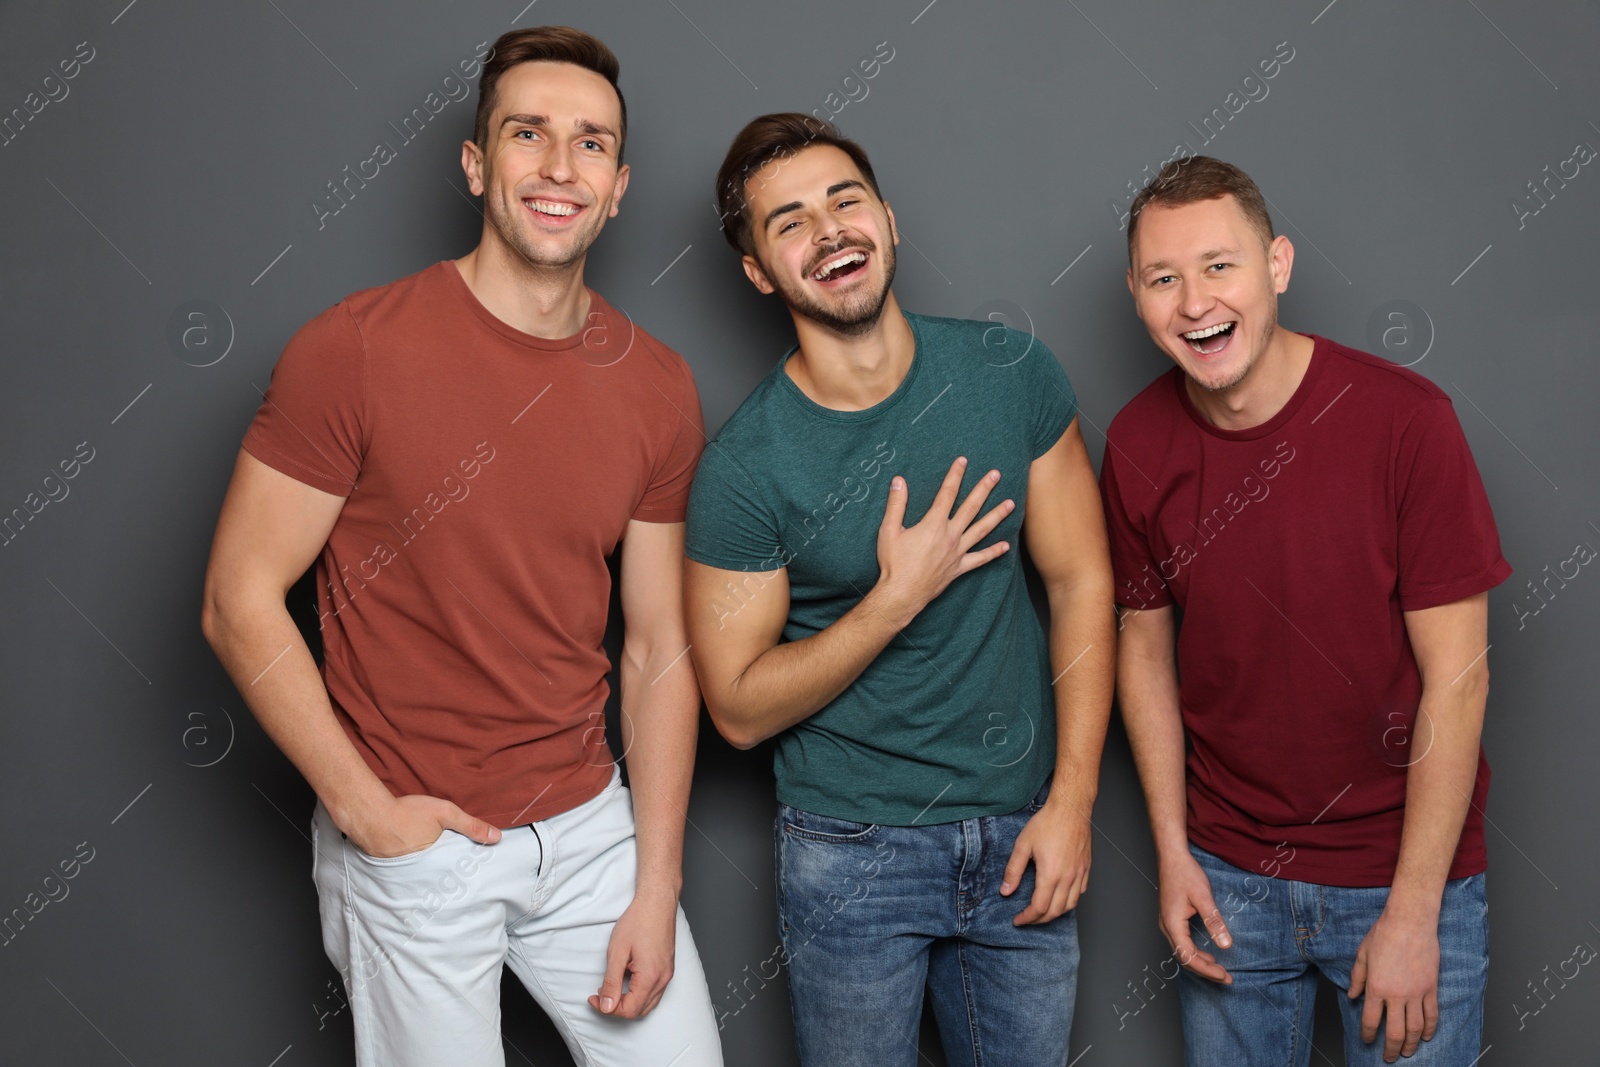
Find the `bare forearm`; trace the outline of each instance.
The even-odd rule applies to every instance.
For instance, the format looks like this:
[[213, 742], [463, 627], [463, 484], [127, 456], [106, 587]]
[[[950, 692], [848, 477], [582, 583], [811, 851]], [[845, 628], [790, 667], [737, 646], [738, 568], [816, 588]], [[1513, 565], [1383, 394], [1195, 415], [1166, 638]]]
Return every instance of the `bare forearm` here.
[[264, 730], [298, 769], [325, 804], [336, 823], [346, 827], [352, 813], [392, 797], [363, 760], [338, 723], [311, 652], [282, 602], [258, 601], [215, 607], [207, 614], [206, 635], [213, 650]]
[[724, 733], [731, 733], [748, 746], [771, 737], [811, 716], [842, 693], [868, 666], [915, 614], [876, 586], [857, 605], [819, 633], [798, 641], [777, 644], [757, 657], [730, 687], [720, 710]]
[[1097, 793], [1102, 752], [1109, 720], [1116, 664], [1116, 633], [1110, 584], [1085, 584], [1050, 596], [1050, 654], [1057, 723], [1057, 760], [1052, 796], [1059, 796], [1085, 815], [1091, 810]]
[[[1146, 801], [1158, 854], [1184, 854], [1187, 847], [1187, 820], [1185, 747], [1177, 678], [1170, 650], [1170, 635], [1166, 639], [1167, 647], [1147, 648], [1148, 641], [1135, 638], [1125, 629], [1118, 653], [1118, 694], [1123, 718]], [[1124, 609], [1125, 621], [1136, 609]]]
[[683, 840], [696, 748], [700, 695], [689, 660], [682, 652], [663, 648], [635, 659], [625, 652], [621, 670], [622, 731], [635, 812], [639, 891], [663, 890], [675, 898], [681, 889]]
[[1435, 920], [1469, 805], [1476, 774], [1486, 693], [1477, 685], [1458, 692], [1434, 692], [1425, 687], [1411, 742], [1405, 812], [1399, 859], [1388, 907]]

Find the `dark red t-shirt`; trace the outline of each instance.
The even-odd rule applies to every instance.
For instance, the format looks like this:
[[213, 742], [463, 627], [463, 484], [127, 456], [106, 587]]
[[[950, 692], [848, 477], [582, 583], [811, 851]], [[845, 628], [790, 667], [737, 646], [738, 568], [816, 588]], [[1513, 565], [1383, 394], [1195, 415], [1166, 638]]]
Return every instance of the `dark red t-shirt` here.
[[611, 584], [607, 562], [632, 520], [681, 523], [704, 437], [698, 393], [684, 360], [594, 293], [584, 330], [559, 341], [531, 337], [497, 318], [479, 302], [449, 259], [396, 282], [352, 294], [302, 326], [285, 348], [242, 446], [259, 460], [308, 485], [347, 498], [316, 567], [325, 658], [323, 675], [336, 715], [358, 751], [392, 793], [437, 795], [502, 828], [549, 817], [597, 795], [613, 773], [603, 718], [610, 664], [603, 648]]
[[[1187, 740], [1188, 835], [1195, 844], [1246, 870], [1320, 884], [1367, 887], [1391, 885], [1400, 849], [1408, 764], [1425, 755], [1409, 745], [1421, 691], [1420, 674], [1406, 634], [1403, 612], [1439, 606], [1485, 591], [1509, 576], [1483, 486], [1448, 396], [1424, 377], [1376, 357], [1315, 336], [1312, 359], [1302, 382], [1280, 413], [1246, 431], [1214, 427], [1194, 408], [1177, 367], [1143, 390], [1112, 420], [1101, 476], [1119, 604], [1142, 609], [1176, 603], [1182, 612], [1178, 643], [1181, 709]], [[1484, 871], [1483, 813], [1490, 771], [1480, 749], [1475, 787], [1449, 877]]]

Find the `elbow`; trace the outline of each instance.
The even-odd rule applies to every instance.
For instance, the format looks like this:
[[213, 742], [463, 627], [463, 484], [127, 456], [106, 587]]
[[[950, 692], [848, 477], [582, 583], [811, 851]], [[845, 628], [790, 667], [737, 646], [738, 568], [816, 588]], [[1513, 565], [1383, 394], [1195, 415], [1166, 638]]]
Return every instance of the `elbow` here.
[[203, 594], [200, 615], [200, 629], [208, 644], [215, 650], [219, 641], [222, 627], [222, 611], [217, 592], [208, 580]]
[[766, 739], [749, 728], [734, 723], [713, 719], [717, 726], [719, 734], [731, 745], [738, 750], [748, 751]]
[[725, 740], [735, 748], [741, 751], [747, 751], [755, 747], [761, 739], [752, 735], [735, 732], [724, 731], [720, 731]]
[[248, 599], [241, 590], [218, 581], [208, 576], [205, 582], [200, 613], [200, 630], [213, 651], [218, 651], [230, 633], [235, 630], [241, 611]]
[[708, 696], [706, 703], [708, 713], [718, 733], [733, 747], [742, 751], [750, 750], [766, 738], [760, 735], [748, 724], [741, 722], [737, 717], [729, 715], [727, 709], [719, 702], [714, 702]]
[[1115, 611], [1115, 587], [1109, 570], [1096, 569], [1085, 573], [1069, 575], [1053, 575], [1046, 579], [1044, 584], [1048, 603], [1052, 611], [1068, 611], [1074, 608]]

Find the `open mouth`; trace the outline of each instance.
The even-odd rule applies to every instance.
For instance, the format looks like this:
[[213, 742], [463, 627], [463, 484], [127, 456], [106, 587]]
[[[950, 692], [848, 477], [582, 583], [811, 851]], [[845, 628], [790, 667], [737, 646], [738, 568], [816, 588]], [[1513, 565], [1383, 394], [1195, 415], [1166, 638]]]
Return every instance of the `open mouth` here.
[[866, 265], [868, 257], [865, 251], [857, 248], [847, 250], [828, 259], [810, 275], [813, 280], [820, 283], [836, 282], [860, 272]]
[[537, 198], [525, 198], [522, 202], [537, 217], [545, 221], [559, 222], [577, 215], [584, 209], [581, 204]]
[[1226, 348], [1230, 342], [1237, 325], [1237, 321], [1229, 321], [1208, 327], [1182, 333], [1181, 336], [1192, 350], [1201, 355], [1214, 355]]

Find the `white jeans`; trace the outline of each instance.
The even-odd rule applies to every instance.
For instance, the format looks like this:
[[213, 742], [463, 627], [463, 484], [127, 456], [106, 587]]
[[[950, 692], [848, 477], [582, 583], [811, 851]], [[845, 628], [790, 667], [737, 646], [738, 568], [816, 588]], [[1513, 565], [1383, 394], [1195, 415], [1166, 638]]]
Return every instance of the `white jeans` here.
[[324, 948], [342, 975], [353, 1017], [358, 1065], [368, 1067], [504, 1067], [500, 1032], [500, 985], [503, 964], [508, 964], [557, 1027], [579, 1067], [722, 1067], [721, 1049], [705, 978], [683, 911], [677, 913], [674, 975], [656, 1009], [640, 1020], [604, 1016], [586, 1003], [603, 979], [609, 938], [615, 922], [632, 900], [637, 872], [631, 795], [614, 770], [612, 781], [597, 797], [549, 819], [504, 831], [498, 844], [484, 846], [450, 829], [422, 851], [388, 859], [370, 857], [347, 840], [319, 801], [313, 816], [313, 878], [318, 890]]

